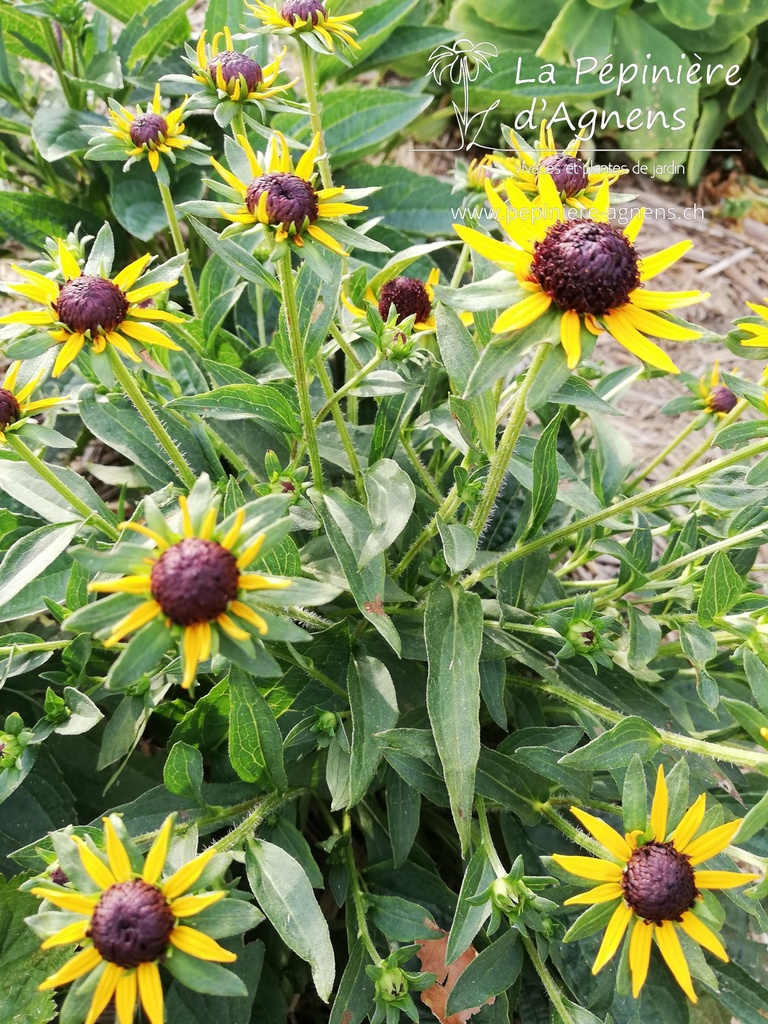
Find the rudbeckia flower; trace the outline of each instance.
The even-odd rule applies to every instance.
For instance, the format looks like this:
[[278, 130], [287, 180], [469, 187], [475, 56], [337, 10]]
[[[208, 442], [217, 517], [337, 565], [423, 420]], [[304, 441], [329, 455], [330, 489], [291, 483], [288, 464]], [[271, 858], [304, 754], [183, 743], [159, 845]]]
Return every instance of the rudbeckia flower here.
[[527, 295], [497, 317], [492, 329], [496, 334], [521, 329], [542, 317], [552, 306], [560, 315], [560, 338], [570, 369], [577, 367], [581, 356], [580, 324], [597, 336], [602, 327], [633, 354], [655, 367], [673, 373], [680, 372], [667, 354], [644, 335], [685, 342], [700, 337], [701, 332], [659, 316], [657, 311], [667, 311], [701, 301], [709, 296], [699, 291], [652, 291], [644, 284], [676, 262], [692, 247], [691, 241], [681, 241], [653, 255], [641, 258], [633, 246], [644, 219], [644, 209], [638, 210], [623, 231], [610, 224], [608, 182], [603, 182], [589, 215], [581, 219], [566, 218], [562, 200], [550, 174], [539, 173], [540, 199], [535, 204], [510, 180], [504, 186], [512, 206], [508, 206], [486, 181], [486, 194], [501, 227], [513, 244], [498, 241], [462, 224], [453, 225], [458, 235], [473, 249], [503, 269], [512, 272]]
[[[250, 100], [265, 100], [291, 88], [297, 80], [281, 85], [274, 85], [281, 70], [280, 65], [286, 52], [285, 48], [272, 62], [263, 67], [252, 57], [246, 53], [235, 50], [234, 43], [229, 29], [225, 27], [223, 31], [215, 34], [211, 44], [206, 43], [206, 30], [202, 31], [195, 49], [196, 62], [185, 58], [192, 67], [194, 80], [206, 86], [211, 90], [236, 102]], [[224, 49], [219, 48], [222, 37], [224, 41]]]
[[738, 397], [725, 385], [721, 381], [719, 371], [719, 361], [715, 360], [711, 374], [702, 376], [699, 383], [699, 390], [704, 403], [704, 408], [709, 412], [721, 418], [731, 412], [738, 402]]
[[[435, 331], [435, 320], [433, 306], [435, 300], [434, 287], [439, 281], [440, 273], [439, 268], [432, 268], [426, 282], [416, 278], [400, 276], [385, 282], [378, 290], [378, 295], [370, 285], [365, 294], [366, 301], [377, 307], [382, 320], [387, 321], [392, 306], [396, 310], [397, 324], [415, 315], [414, 329]], [[357, 317], [365, 318], [366, 312], [342, 296], [343, 304]], [[460, 314], [464, 323], [472, 323], [472, 314]]]
[[144, 505], [151, 526], [132, 522], [121, 523], [121, 528], [137, 532], [149, 538], [155, 547], [151, 550], [137, 546], [131, 573], [113, 581], [91, 583], [91, 592], [135, 596], [137, 604], [111, 627], [105, 646], [111, 647], [128, 635], [156, 621], [166, 630], [166, 649], [180, 633], [183, 664], [182, 687], [192, 686], [199, 664], [209, 659], [218, 645], [217, 629], [235, 641], [249, 642], [251, 635], [243, 623], [262, 636], [268, 632], [268, 622], [248, 603], [250, 595], [259, 591], [284, 590], [291, 581], [248, 571], [260, 553], [266, 536], [262, 531], [255, 535], [247, 529], [245, 509], [241, 509], [217, 528], [218, 501], [210, 497], [210, 483], [206, 476], [199, 481], [189, 498], [180, 497], [181, 531], [174, 531], [152, 502], [145, 500]]
[[18, 360], [10, 366], [0, 389], [0, 443], [5, 442], [5, 431], [20, 426], [26, 418], [42, 410], [62, 404], [67, 399], [53, 398], [32, 400], [32, 396], [44, 375], [44, 369], [25, 385], [17, 390], [16, 385], [20, 364]]
[[[118, 835], [118, 829], [125, 830], [119, 818], [104, 818], [105, 855], [77, 835], [69, 838], [76, 846], [87, 887], [61, 886], [48, 882], [36, 886], [30, 891], [61, 910], [63, 926], [43, 941], [42, 950], [71, 945], [80, 946], [80, 951], [38, 987], [43, 992], [68, 984], [94, 972], [99, 972], [85, 1024], [94, 1024], [113, 999], [118, 1024], [133, 1024], [138, 999], [150, 1024], [164, 1024], [163, 990], [158, 965], [165, 960], [170, 965], [176, 950], [199, 960], [218, 963], [232, 963], [238, 958], [194, 925], [194, 917], [226, 897], [224, 890], [189, 894], [216, 852], [212, 847], [163, 880], [163, 873], [174, 821], [173, 814], [165, 820], [145, 860], [131, 841]], [[37, 922], [33, 916], [26, 921], [34, 928]]]
[[592, 970], [595, 975], [612, 959], [629, 929], [629, 963], [634, 998], [638, 996], [647, 977], [653, 940], [682, 990], [695, 1003], [697, 999], [679, 936], [680, 931], [726, 963], [729, 959], [720, 940], [697, 913], [702, 891], [736, 888], [760, 877], [736, 871], [699, 870], [698, 866], [725, 850], [742, 824], [738, 819], [701, 832], [706, 803], [705, 793], [688, 809], [674, 831], [668, 828], [668, 792], [663, 767], [659, 766], [648, 831], [621, 834], [600, 819], [572, 806], [571, 811], [605, 850], [605, 858], [553, 855], [553, 860], [568, 873], [600, 883], [595, 887], [565, 901], [567, 905], [615, 904]]
[[248, 225], [260, 225], [271, 234], [277, 243], [287, 240], [299, 247], [304, 246], [304, 236], [308, 235], [338, 255], [347, 255], [340, 243], [320, 225], [347, 215], [363, 212], [367, 207], [344, 202], [345, 188], [339, 187], [315, 190], [312, 182], [315, 172], [315, 164], [321, 140], [318, 133], [294, 167], [287, 144], [281, 133], [275, 132], [270, 140], [265, 158], [257, 156], [246, 137], [237, 135], [240, 152], [247, 162], [251, 177], [249, 181], [241, 178], [211, 157], [211, 162], [228, 186], [227, 192], [240, 200], [239, 205], [225, 204], [218, 207], [221, 215], [233, 223]]
[[175, 162], [175, 152], [186, 148], [207, 149], [204, 145], [183, 134], [185, 127], [183, 120], [187, 103], [187, 97], [176, 110], [164, 113], [158, 84], [155, 89], [154, 96], [144, 111], [139, 105], [133, 112], [110, 98], [108, 114], [112, 126], [105, 126], [90, 139], [90, 145], [96, 148], [86, 155], [96, 158], [108, 158], [107, 151], [112, 150], [105, 137], [110, 136], [122, 144], [122, 153], [129, 158], [125, 167], [146, 155], [152, 171], [157, 172], [161, 162], [161, 154], [167, 155]]
[[613, 185], [622, 174], [629, 173], [624, 169], [608, 171], [590, 171], [584, 162], [577, 154], [583, 140], [581, 135], [572, 140], [565, 150], [558, 152], [551, 129], [544, 120], [540, 127], [540, 137], [533, 150], [514, 132], [510, 132], [509, 138], [517, 153], [517, 158], [494, 156], [489, 159], [523, 192], [535, 196], [539, 193], [539, 180], [542, 173], [550, 176], [563, 202], [567, 205], [579, 209], [591, 209], [602, 184]]
[[142, 284], [142, 276], [152, 258], [149, 254], [142, 256], [111, 278], [82, 272], [77, 261], [63, 241], [58, 241], [58, 261], [65, 282], [61, 284], [34, 271], [13, 267], [25, 279], [25, 283], [8, 285], [12, 290], [44, 307], [40, 310], [19, 311], [0, 317], [0, 323], [50, 327], [50, 338], [63, 345], [55, 361], [52, 376], [57, 377], [76, 359], [86, 342], [90, 342], [93, 352], [102, 353], [109, 344], [134, 362], [140, 362], [133, 343], [179, 350], [178, 346], [162, 331], [146, 321], [181, 323], [181, 318], [169, 312], [154, 308], [142, 308], [142, 303], [170, 289], [178, 281], [178, 275], [168, 280], [155, 280]]
[[746, 302], [747, 306], [764, 322], [753, 323], [736, 321], [737, 328], [754, 336], [748, 340], [744, 340], [740, 343], [746, 347], [768, 347], [768, 305], [763, 305], [758, 303]]
[[271, 31], [277, 33], [295, 33], [306, 37], [311, 36], [320, 43], [321, 47], [329, 53], [333, 53], [335, 41], [339, 41], [354, 49], [361, 49], [353, 37], [358, 33], [350, 23], [361, 16], [362, 12], [335, 16], [328, 13], [329, 3], [325, 3], [320, 0], [285, 0], [278, 9], [261, 0], [255, 0], [254, 5], [246, 2], [246, 6]]

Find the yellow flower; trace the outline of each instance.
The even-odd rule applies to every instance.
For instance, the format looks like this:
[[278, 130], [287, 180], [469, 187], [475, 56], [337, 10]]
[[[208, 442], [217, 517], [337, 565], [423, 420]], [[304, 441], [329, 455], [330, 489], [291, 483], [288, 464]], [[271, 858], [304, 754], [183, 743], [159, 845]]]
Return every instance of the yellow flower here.
[[0, 443], [5, 442], [5, 431], [21, 424], [26, 418], [35, 413], [63, 403], [67, 399], [61, 398], [52, 398], [32, 400], [31, 397], [41, 381], [45, 371], [41, 370], [36, 376], [20, 389], [16, 390], [16, 384], [21, 363], [17, 361], [10, 366], [2, 385], [0, 385]]
[[310, 146], [294, 166], [285, 138], [276, 131], [269, 140], [266, 157], [258, 158], [245, 135], [237, 136], [240, 151], [244, 156], [252, 176], [251, 180], [243, 180], [212, 157], [210, 161], [234, 194], [240, 198], [240, 205], [229, 204], [231, 208], [219, 207], [220, 214], [231, 222], [244, 225], [257, 224], [270, 231], [277, 243], [287, 240], [302, 248], [306, 234], [338, 255], [347, 255], [341, 245], [320, 224], [363, 211], [368, 208], [343, 201], [345, 190], [342, 186], [316, 191], [312, 184], [321, 136], [316, 134]]
[[311, 34], [330, 53], [334, 53], [334, 39], [339, 40], [350, 48], [360, 50], [360, 45], [352, 38], [358, 33], [350, 23], [361, 16], [362, 12], [335, 16], [328, 13], [329, 3], [318, 0], [284, 0], [279, 10], [262, 0], [256, 0], [253, 4], [246, 2], [247, 6], [262, 23], [272, 31], [278, 33], [288, 32], [306, 35]]
[[[206, 43], [206, 30], [202, 31], [195, 50], [197, 62], [193, 65], [193, 79], [237, 101], [268, 99], [291, 88], [297, 80], [281, 85], [275, 85], [286, 48], [269, 64], [262, 67], [249, 55], [235, 50], [230, 30], [225, 27], [223, 31], [215, 34], [211, 44]], [[225, 49], [220, 49], [220, 41], [223, 37]]]
[[146, 155], [153, 171], [157, 172], [161, 161], [160, 154], [168, 155], [175, 162], [175, 151], [193, 147], [199, 149], [207, 148], [192, 138], [183, 134], [185, 127], [183, 120], [188, 98], [184, 99], [179, 107], [164, 114], [160, 94], [160, 85], [156, 84], [153, 100], [147, 105], [146, 112], [138, 105], [134, 113], [110, 98], [108, 115], [113, 125], [105, 127], [90, 140], [91, 145], [98, 145], [108, 135], [118, 140], [125, 146], [124, 152], [131, 162]]
[[626, 169], [590, 172], [585, 164], [577, 154], [583, 138], [580, 134], [562, 151], [557, 150], [552, 131], [543, 120], [540, 129], [540, 137], [532, 151], [514, 132], [510, 132], [510, 139], [518, 155], [516, 159], [495, 155], [489, 158], [522, 192], [536, 196], [539, 192], [539, 178], [543, 171], [551, 177], [565, 205], [579, 209], [592, 209], [598, 192], [603, 183], [613, 185], [622, 174], [629, 173]]
[[748, 340], [741, 341], [741, 344], [746, 347], [768, 347], [768, 306], [747, 301], [747, 306], [755, 312], [765, 323], [754, 324], [750, 323], [737, 321], [736, 324], [739, 329], [754, 336]]
[[[150, 511], [153, 528], [132, 522], [123, 523], [120, 528], [136, 531], [154, 541], [154, 551], [138, 547], [133, 573], [113, 581], [92, 583], [89, 589], [98, 593], [135, 595], [138, 604], [113, 625], [104, 646], [111, 647], [129, 634], [158, 619], [169, 631], [180, 630], [184, 689], [192, 686], [199, 664], [211, 658], [216, 627], [236, 641], [250, 641], [250, 634], [240, 623], [249, 625], [261, 636], [268, 632], [267, 622], [243, 598], [251, 592], [287, 588], [291, 581], [246, 571], [259, 554], [265, 539], [264, 533], [242, 537], [246, 521], [245, 509], [239, 510], [226, 530], [217, 530], [218, 501], [210, 498], [210, 484], [207, 477], [200, 480], [188, 499], [179, 497], [182, 527], [181, 532], [173, 531], [158, 510], [145, 500], [145, 509]], [[193, 516], [190, 510], [191, 504], [198, 510]]]
[[111, 278], [82, 273], [78, 263], [63, 241], [58, 240], [58, 260], [65, 281], [62, 285], [34, 271], [13, 267], [25, 279], [25, 283], [8, 285], [12, 290], [44, 307], [40, 310], [19, 311], [0, 317], [0, 323], [54, 327], [48, 332], [53, 340], [63, 344], [53, 367], [53, 376], [57, 377], [76, 359], [87, 340], [95, 353], [104, 352], [108, 344], [136, 363], [140, 361], [132, 343], [180, 350], [165, 333], [146, 321], [181, 323], [181, 318], [169, 312], [158, 309], [140, 307], [147, 300], [169, 290], [179, 278], [142, 284], [141, 277], [153, 257], [147, 253]]
[[573, 806], [570, 810], [605, 850], [605, 858], [553, 855], [553, 860], [567, 872], [600, 884], [566, 901], [566, 905], [616, 904], [591, 971], [595, 975], [611, 960], [630, 928], [628, 953], [633, 995], [636, 999], [647, 977], [653, 939], [680, 987], [694, 1004], [697, 999], [679, 936], [679, 930], [725, 962], [729, 959], [721, 942], [695, 911], [703, 891], [735, 888], [757, 879], [759, 875], [717, 870], [698, 870], [698, 866], [722, 852], [731, 842], [742, 823], [737, 819], [700, 833], [707, 799], [703, 793], [684, 815], [675, 829], [668, 831], [668, 793], [664, 772], [659, 766], [648, 831], [621, 834], [601, 820]]
[[570, 369], [576, 368], [581, 356], [581, 324], [597, 336], [601, 325], [635, 356], [664, 371], [680, 372], [666, 353], [645, 337], [645, 333], [679, 342], [701, 337], [701, 332], [659, 316], [657, 311], [667, 311], [704, 300], [709, 294], [696, 291], [652, 291], [644, 284], [677, 261], [693, 244], [683, 240], [653, 255], [641, 258], [633, 246], [644, 219], [644, 208], [637, 211], [623, 232], [609, 223], [609, 196], [607, 180], [601, 186], [588, 216], [577, 220], [566, 217], [562, 200], [549, 173], [538, 174], [539, 196], [534, 203], [509, 179], [504, 186], [511, 204], [507, 206], [486, 180], [486, 194], [502, 229], [513, 244], [498, 241], [462, 224], [453, 225], [458, 235], [473, 249], [503, 269], [513, 273], [527, 296], [499, 315], [492, 328], [495, 334], [521, 329], [539, 319], [553, 306], [560, 315], [560, 338]]
[[[434, 286], [439, 281], [440, 273], [439, 268], [432, 268], [426, 282], [416, 278], [399, 276], [385, 282], [378, 290], [377, 295], [370, 285], [365, 294], [366, 301], [377, 307], [382, 319], [386, 321], [393, 305], [396, 311], [398, 324], [410, 316], [415, 316], [414, 328], [421, 331], [428, 330], [434, 331], [436, 326], [433, 308], [435, 299]], [[344, 304], [356, 317], [365, 318], [365, 310], [356, 306], [343, 296], [342, 300]], [[472, 323], [472, 314], [460, 314], [464, 323]]]
[[164, 880], [162, 876], [172, 831], [174, 815], [167, 817], [142, 865], [138, 864], [134, 844], [122, 841], [116, 829], [122, 825], [119, 819], [104, 818], [106, 857], [76, 835], [71, 840], [77, 847], [82, 867], [96, 889], [82, 892], [70, 885], [39, 884], [30, 891], [65, 912], [67, 923], [42, 943], [42, 950], [68, 945], [80, 945], [80, 951], [38, 987], [42, 992], [66, 985], [96, 970], [99, 974], [85, 1024], [94, 1024], [113, 998], [118, 1024], [133, 1024], [138, 998], [150, 1024], [164, 1024], [163, 993], [158, 964], [176, 949], [206, 962], [231, 963], [238, 958], [201, 930], [183, 923], [226, 897], [226, 892], [218, 891], [188, 895], [216, 851], [212, 847]]
[[707, 411], [721, 418], [731, 412], [738, 402], [737, 396], [725, 385], [720, 381], [719, 366], [719, 360], [715, 360], [710, 375], [705, 374], [700, 378], [699, 391], [704, 401], [704, 406]]
[[498, 177], [498, 173], [495, 169], [496, 165], [502, 158], [490, 154], [486, 154], [479, 160], [476, 158], [471, 161], [466, 171], [466, 186], [468, 190], [484, 193], [486, 180], [490, 178], [493, 183]]

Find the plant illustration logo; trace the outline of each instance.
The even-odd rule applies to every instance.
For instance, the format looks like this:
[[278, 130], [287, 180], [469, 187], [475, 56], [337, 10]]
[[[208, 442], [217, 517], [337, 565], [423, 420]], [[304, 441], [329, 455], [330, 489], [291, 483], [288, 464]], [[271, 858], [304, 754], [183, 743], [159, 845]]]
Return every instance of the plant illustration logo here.
[[456, 149], [461, 150], [472, 146], [480, 133], [487, 117], [500, 104], [498, 99], [487, 109], [470, 114], [469, 93], [469, 85], [478, 79], [481, 67], [491, 72], [490, 59], [498, 57], [498, 51], [495, 45], [486, 42], [475, 44], [470, 40], [463, 38], [450, 45], [441, 45], [434, 49], [430, 55], [430, 64], [427, 76], [433, 78], [438, 85], [442, 85], [447, 74], [452, 84], [463, 86], [463, 110], [452, 100], [461, 134], [461, 143]]

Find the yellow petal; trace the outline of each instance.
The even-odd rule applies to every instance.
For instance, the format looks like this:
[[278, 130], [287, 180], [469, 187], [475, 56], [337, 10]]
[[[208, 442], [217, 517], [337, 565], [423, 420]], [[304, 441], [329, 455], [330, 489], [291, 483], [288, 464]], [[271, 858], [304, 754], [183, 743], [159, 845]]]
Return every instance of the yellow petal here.
[[218, 161], [211, 156], [211, 162], [219, 175], [234, 189], [245, 198], [249, 186], [240, 181], [233, 173], [228, 170]]
[[192, 685], [196, 674], [198, 665], [201, 660], [201, 638], [200, 633], [196, 625], [191, 625], [184, 629], [182, 648], [184, 669], [182, 683], [182, 688], [187, 689]]
[[[264, 172], [262, 166], [257, 157], [250, 143], [245, 135], [238, 135], [237, 139], [246, 155], [252, 175], [255, 178], [262, 176]], [[242, 183], [238, 182], [236, 188], [239, 192], [242, 187]], [[245, 191], [241, 193], [244, 195], [247, 191], [247, 186], [245, 186]]]
[[173, 815], [169, 815], [165, 820], [148, 853], [144, 865], [142, 876], [143, 881], [155, 886], [160, 880], [167, 855], [174, 819]]
[[562, 200], [551, 176], [548, 172], [540, 170], [537, 177], [538, 190], [544, 203], [548, 207], [554, 212], [558, 220], [562, 220], [564, 215]]
[[104, 646], [108, 648], [112, 646], [129, 633], [136, 631], [156, 617], [161, 610], [160, 606], [154, 599], [143, 603], [113, 626], [109, 638], [104, 642]]
[[340, 217], [365, 211], [369, 207], [346, 203], [320, 203], [318, 208], [319, 218], [327, 218]]
[[314, 170], [314, 166], [319, 150], [321, 139], [320, 132], [314, 134], [314, 137], [308, 149], [304, 153], [296, 165], [295, 174], [306, 181], [310, 180]]
[[61, 269], [64, 276], [67, 280], [79, 278], [81, 275], [81, 271], [78, 262], [66, 246], [65, 241], [59, 238], [58, 247], [58, 256]]
[[568, 368], [573, 370], [577, 367], [581, 357], [581, 343], [580, 338], [581, 324], [579, 314], [572, 310], [568, 310], [563, 313], [560, 324], [560, 338], [562, 346], [566, 354]]
[[157, 547], [163, 550], [168, 549], [169, 542], [158, 533], [150, 529], [144, 525], [132, 522], [124, 522], [118, 525], [118, 529], [129, 529], [149, 538], [153, 540]]
[[131, 304], [135, 304], [156, 296], [167, 291], [177, 283], [177, 279], [157, 282], [139, 287], [126, 293], [126, 297]]
[[531, 252], [538, 233], [533, 227], [533, 207], [521, 191], [507, 182], [506, 189], [511, 201], [511, 206], [506, 205], [491, 185], [490, 181], [486, 177], [485, 184], [486, 196], [502, 231], [525, 251]]
[[245, 520], [245, 509], [241, 508], [237, 512], [232, 525], [225, 536], [220, 542], [221, 546], [230, 551], [236, 543], [242, 529], [243, 524]]
[[121, 592], [135, 594], [151, 593], [151, 580], [149, 576], [132, 575], [115, 581], [99, 582], [89, 584], [88, 591], [95, 593], [117, 593]]
[[86, 894], [71, 892], [62, 892], [38, 886], [30, 890], [32, 894], [48, 900], [53, 904], [63, 910], [85, 915], [90, 917], [102, 893]]
[[640, 359], [654, 366], [667, 372], [676, 374], [680, 372], [667, 354], [658, 346], [646, 338], [632, 325], [627, 317], [621, 311], [615, 310], [608, 313], [602, 318], [606, 327], [617, 341]]
[[96, 949], [91, 946], [77, 954], [58, 971], [44, 980], [39, 986], [39, 991], [45, 991], [68, 984], [92, 970], [101, 962], [102, 958]]
[[454, 229], [458, 236], [472, 249], [492, 262], [504, 269], [515, 272], [522, 254], [521, 250], [514, 248], [508, 244], [492, 238], [476, 230], [460, 224], [453, 224]]
[[98, 856], [92, 852], [83, 840], [77, 836], [73, 836], [73, 840], [78, 847], [81, 861], [87, 873], [96, 885], [104, 891], [116, 883], [116, 878], [110, 870]]
[[248, 591], [268, 589], [284, 589], [291, 586], [290, 580], [276, 578], [266, 577], [256, 573], [247, 573], [239, 575], [238, 582], [238, 588]]
[[640, 262], [640, 280], [645, 281], [653, 278], [675, 263], [687, 252], [692, 248], [693, 243], [687, 239], [666, 248], [651, 256], [642, 258]]
[[717, 870], [695, 871], [695, 883], [697, 888], [706, 890], [717, 889], [729, 889], [736, 888], [758, 879], [760, 875], [737, 872], [733, 872]]
[[120, 330], [129, 337], [146, 345], [159, 345], [166, 348], [171, 348], [175, 350], [180, 350], [180, 346], [173, 342], [164, 334], [159, 330], [147, 324], [133, 322], [129, 320], [124, 320], [121, 325]]
[[261, 532], [255, 539], [241, 554], [237, 560], [237, 566], [239, 570], [244, 570], [254, 561], [262, 547], [266, 535]]
[[142, 1006], [150, 1024], [164, 1024], [164, 1007], [162, 986], [158, 966], [154, 963], [141, 963], [137, 969], [136, 974]]
[[215, 854], [215, 849], [211, 848], [177, 870], [162, 886], [162, 892], [166, 899], [171, 901], [189, 890], [199, 878], [206, 866]]
[[21, 268], [14, 264], [11, 264], [13, 270], [21, 276], [44, 292], [49, 302], [55, 300], [58, 296], [60, 289], [58, 284], [47, 277], [32, 270]]
[[90, 919], [84, 919], [83, 921], [75, 922], [61, 929], [44, 941], [41, 945], [41, 949], [45, 950], [59, 946], [74, 943], [78, 943], [84, 940], [90, 927]]
[[112, 278], [112, 283], [124, 292], [131, 288], [142, 274], [145, 268], [152, 258], [152, 253], [147, 253], [131, 263]]
[[99, 980], [91, 1000], [91, 1004], [84, 1024], [95, 1024], [114, 994], [118, 980], [125, 970], [115, 963], [107, 962]]
[[570, 873], [583, 878], [603, 882], [620, 882], [622, 875], [622, 869], [616, 864], [596, 858], [581, 856], [567, 856], [555, 854], [552, 859], [562, 868]]
[[[129, 342], [123, 338], [117, 332], [113, 331], [106, 334], [106, 338], [107, 342], [115, 347], [119, 351], [133, 362], [138, 363], [141, 361], [139, 356], [135, 353]], [[125, 328], [125, 322], [120, 326]]]
[[590, 218], [599, 222], [607, 222], [610, 205], [609, 185], [607, 180], [604, 180], [601, 185], [594, 199], [590, 213]]
[[512, 330], [522, 329], [535, 321], [545, 313], [551, 304], [552, 300], [545, 292], [538, 290], [527, 296], [501, 314], [492, 325], [492, 333], [499, 334]]
[[217, 622], [227, 635], [236, 640], [243, 641], [250, 638], [250, 634], [245, 630], [236, 625], [230, 617], [223, 613], [217, 617]]
[[[318, 242], [323, 245], [331, 251], [343, 257], [348, 255], [340, 244], [330, 235], [315, 223], [309, 226], [307, 233]], [[300, 244], [300, 236], [295, 237], [296, 244]]]
[[175, 323], [184, 323], [184, 318], [164, 310], [151, 308], [144, 309], [135, 307], [129, 310], [128, 316], [133, 319]]
[[195, 915], [218, 902], [226, 896], [226, 893], [222, 891], [212, 892], [180, 897], [172, 902], [171, 907], [173, 915], [177, 918], [187, 918]]
[[[115, 1005], [118, 1024], [134, 1024], [137, 989], [137, 972], [124, 972], [118, 980], [115, 995]], [[139, 969], [146, 966], [155, 966], [142, 964]]]
[[170, 943], [187, 954], [206, 961], [223, 962], [230, 963], [236, 961], [237, 956], [224, 948], [208, 935], [187, 926], [177, 925], [170, 934]]
[[649, 290], [641, 286], [633, 290], [629, 295], [629, 301], [633, 306], [651, 310], [669, 310], [686, 306], [703, 301], [709, 298], [709, 294], [698, 290], [678, 291]]
[[622, 940], [633, 914], [631, 908], [622, 900], [614, 912], [609, 922], [596, 958], [592, 968], [592, 974], [596, 975], [614, 955]]
[[654, 834], [654, 839], [658, 842], [664, 842], [666, 836], [668, 807], [668, 791], [664, 774], [663, 768], [660, 764], [657, 773], [656, 787], [651, 809], [650, 823]]
[[697, 997], [694, 991], [689, 969], [674, 925], [671, 921], [664, 921], [656, 925], [655, 932], [657, 943], [664, 959], [676, 980], [693, 1004], [697, 1002]]
[[111, 822], [108, 818], [103, 818], [108, 862], [117, 882], [126, 882], [132, 877], [133, 873], [130, 861], [127, 853]]
[[56, 322], [56, 318], [50, 311], [46, 310], [39, 311], [35, 310], [28, 311], [20, 311], [4, 315], [0, 319], [0, 323], [18, 323], [31, 326], [39, 326]]
[[694, 866], [708, 860], [724, 850], [728, 846], [738, 830], [741, 823], [738, 819], [712, 829], [696, 839], [688, 845], [685, 851]]
[[615, 882], [609, 882], [597, 886], [590, 890], [572, 897], [564, 901], [564, 905], [589, 905], [605, 903], [622, 896], [623, 892], [621, 885]]
[[85, 339], [83, 334], [79, 333], [73, 333], [69, 337], [58, 354], [52, 372], [52, 377], [57, 377], [77, 358], [84, 344]]
[[632, 324], [640, 330], [660, 338], [678, 341], [688, 341], [701, 337], [701, 331], [675, 324], [653, 312], [636, 307], [629, 303], [621, 309]]
[[676, 849], [681, 853], [685, 852], [689, 843], [700, 827], [704, 817], [706, 804], [706, 795], [702, 794], [687, 811], [670, 837]]
[[632, 989], [633, 997], [637, 998], [645, 982], [648, 973], [654, 926], [643, 921], [636, 919], [630, 939], [629, 950], [629, 963], [632, 980]]
[[248, 606], [240, 601], [232, 601], [230, 604], [230, 609], [232, 613], [243, 619], [256, 628], [260, 635], [266, 635], [268, 632], [268, 626], [264, 619]]
[[685, 911], [681, 917], [680, 926], [694, 941], [725, 962], [728, 962], [729, 958], [719, 938], [702, 921], [689, 911]]
[[630, 859], [632, 852], [624, 837], [609, 825], [598, 818], [576, 807], [571, 806], [570, 811], [592, 835], [602, 845], [614, 856], [625, 863]]

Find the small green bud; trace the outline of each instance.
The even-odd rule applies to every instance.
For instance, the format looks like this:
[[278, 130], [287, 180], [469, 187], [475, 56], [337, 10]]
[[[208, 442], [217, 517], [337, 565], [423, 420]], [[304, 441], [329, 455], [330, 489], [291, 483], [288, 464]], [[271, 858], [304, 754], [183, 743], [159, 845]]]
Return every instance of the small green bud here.
[[395, 1002], [399, 1000], [408, 993], [408, 980], [403, 971], [396, 967], [385, 969], [376, 980], [375, 987], [377, 993], [384, 1002]]
[[583, 653], [593, 650], [598, 639], [598, 634], [594, 624], [586, 620], [577, 620], [569, 624], [566, 633], [566, 638], [571, 644], [576, 652]]

